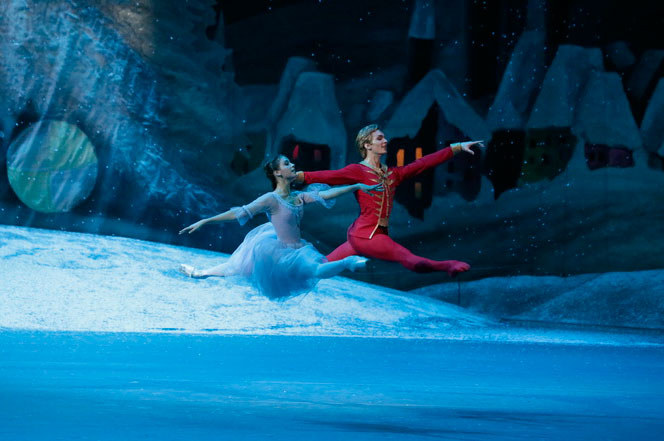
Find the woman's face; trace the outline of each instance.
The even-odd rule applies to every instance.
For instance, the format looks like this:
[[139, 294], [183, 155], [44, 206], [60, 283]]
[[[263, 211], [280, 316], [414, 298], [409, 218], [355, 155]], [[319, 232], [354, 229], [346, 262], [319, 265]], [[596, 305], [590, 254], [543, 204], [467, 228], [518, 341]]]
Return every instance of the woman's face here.
[[290, 161], [286, 156], [281, 156], [279, 164], [279, 168], [276, 172], [277, 176], [282, 176], [283, 178], [288, 180], [296, 178], [295, 164]]

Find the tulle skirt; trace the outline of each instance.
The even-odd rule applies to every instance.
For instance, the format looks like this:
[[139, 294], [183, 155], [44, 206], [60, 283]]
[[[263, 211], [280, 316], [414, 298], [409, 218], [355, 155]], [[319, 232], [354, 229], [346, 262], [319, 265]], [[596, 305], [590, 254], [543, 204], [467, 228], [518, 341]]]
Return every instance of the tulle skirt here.
[[280, 299], [308, 292], [313, 289], [319, 280], [315, 275], [316, 268], [320, 264], [326, 262], [326, 258], [316, 250], [312, 244], [304, 240], [295, 245], [287, 245], [278, 240], [274, 227], [269, 222], [255, 228], [248, 233], [243, 241], [230, 257], [224, 266], [223, 273], [228, 276], [239, 275], [248, 277], [256, 288], [264, 295], [273, 299]]

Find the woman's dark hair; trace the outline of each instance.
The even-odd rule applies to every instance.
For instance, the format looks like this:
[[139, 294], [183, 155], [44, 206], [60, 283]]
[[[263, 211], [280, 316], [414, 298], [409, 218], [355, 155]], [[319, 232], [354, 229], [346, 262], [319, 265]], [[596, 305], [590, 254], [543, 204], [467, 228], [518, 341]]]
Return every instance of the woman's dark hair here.
[[276, 189], [277, 184], [276, 179], [274, 175], [274, 171], [279, 170], [280, 166], [281, 159], [284, 158], [284, 155], [278, 154], [264, 165], [264, 170], [267, 177], [270, 181], [273, 189]]

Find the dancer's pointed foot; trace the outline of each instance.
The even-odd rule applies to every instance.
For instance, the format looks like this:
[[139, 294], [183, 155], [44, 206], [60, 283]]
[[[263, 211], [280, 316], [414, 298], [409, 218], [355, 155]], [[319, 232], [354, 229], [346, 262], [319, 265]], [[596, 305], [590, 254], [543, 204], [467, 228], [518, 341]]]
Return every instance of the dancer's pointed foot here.
[[348, 265], [348, 269], [353, 272], [359, 269], [362, 269], [366, 267], [366, 263], [368, 262], [368, 259], [360, 256], [350, 256], [346, 258]]
[[439, 262], [425, 261], [419, 262], [413, 267], [413, 271], [420, 273], [429, 273], [435, 271], [445, 271], [451, 276], [455, 276], [459, 273], [467, 271], [470, 269], [470, 265], [462, 261], [450, 260], [445, 261], [437, 261]]
[[180, 272], [189, 277], [194, 278], [207, 278], [208, 276], [202, 274], [192, 266], [185, 264], [181, 264], [179, 267], [179, 272]]
[[455, 276], [460, 273], [468, 271], [470, 269], [470, 265], [464, 262], [460, 261], [451, 260], [445, 262], [449, 264], [446, 270], [450, 276]]

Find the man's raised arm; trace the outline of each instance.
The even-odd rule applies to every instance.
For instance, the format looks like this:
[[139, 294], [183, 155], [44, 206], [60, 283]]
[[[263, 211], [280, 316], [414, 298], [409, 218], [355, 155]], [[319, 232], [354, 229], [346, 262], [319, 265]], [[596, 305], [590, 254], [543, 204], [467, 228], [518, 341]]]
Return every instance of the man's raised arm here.
[[472, 154], [474, 154], [471, 148], [475, 144], [482, 146], [482, 141], [471, 141], [467, 142], [455, 143], [450, 146], [430, 154], [426, 155], [415, 161], [400, 168], [402, 179], [408, 179], [428, 169], [441, 164], [452, 158], [456, 154], [462, 151]]

